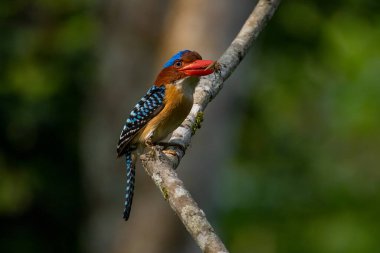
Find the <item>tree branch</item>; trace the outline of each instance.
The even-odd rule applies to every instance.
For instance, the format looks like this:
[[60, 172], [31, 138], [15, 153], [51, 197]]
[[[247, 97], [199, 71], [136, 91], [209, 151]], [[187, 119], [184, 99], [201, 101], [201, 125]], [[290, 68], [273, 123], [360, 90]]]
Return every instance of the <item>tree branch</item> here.
[[199, 127], [203, 117], [203, 112], [207, 105], [218, 93], [222, 88], [224, 82], [232, 73], [245, 56], [252, 44], [273, 14], [279, 4], [280, 0], [260, 0], [239, 33], [230, 46], [220, 58], [218, 62], [220, 66], [218, 73], [202, 78], [194, 94], [194, 104], [190, 113], [180, 127], [175, 130], [169, 142], [183, 147], [183, 150], [175, 146], [168, 147], [178, 155], [167, 155], [158, 150], [142, 155], [141, 158], [144, 168], [161, 191], [164, 197], [169, 203], [171, 207], [176, 213], [199, 246], [203, 252], [212, 253], [223, 253], [228, 252], [223, 244], [206, 218], [204, 213], [198, 206], [184, 186], [183, 182], [177, 177], [175, 170], [184, 154], [184, 150], [189, 146], [192, 136]]

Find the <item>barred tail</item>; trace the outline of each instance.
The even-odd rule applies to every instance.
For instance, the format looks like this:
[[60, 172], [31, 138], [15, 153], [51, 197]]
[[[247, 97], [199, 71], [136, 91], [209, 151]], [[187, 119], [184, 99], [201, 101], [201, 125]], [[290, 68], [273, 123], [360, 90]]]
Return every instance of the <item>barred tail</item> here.
[[134, 191], [135, 175], [135, 164], [133, 160], [132, 153], [133, 152], [129, 150], [125, 153], [126, 165], [126, 171], [127, 181], [126, 186], [125, 203], [125, 207], [124, 211], [123, 218], [127, 221], [130, 215]]

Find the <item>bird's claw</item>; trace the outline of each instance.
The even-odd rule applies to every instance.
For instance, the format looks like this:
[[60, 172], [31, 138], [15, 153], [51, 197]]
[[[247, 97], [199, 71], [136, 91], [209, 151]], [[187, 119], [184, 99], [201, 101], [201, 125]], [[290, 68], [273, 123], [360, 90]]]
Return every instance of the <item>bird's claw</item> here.
[[145, 140], [145, 146], [149, 148], [152, 148], [154, 145], [151, 138], [149, 138]]
[[162, 152], [166, 154], [169, 154], [175, 156], [173, 155], [177, 155], [177, 152], [173, 150], [169, 149], [165, 149], [171, 146], [176, 147], [181, 150], [182, 153], [185, 153], [185, 146], [184, 148], [181, 144], [177, 143], [160, 142], [160, 143], [157, 144], [161, 146], [162, 146], [164, 150]]
[[161, 151], [166, 155], [168, 155], [177, 156], [177, 152], [173, 150], [169, 149]]

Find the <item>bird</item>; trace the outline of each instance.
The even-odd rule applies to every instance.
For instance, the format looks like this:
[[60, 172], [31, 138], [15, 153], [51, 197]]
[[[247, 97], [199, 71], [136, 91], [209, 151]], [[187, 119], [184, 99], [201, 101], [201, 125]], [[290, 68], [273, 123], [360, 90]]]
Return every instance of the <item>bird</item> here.
[[151, 148], [158, 144], [162, 145], [161, 141], [167, 137], [172, 132], [182, 123], [190, 112], [193, 104], [193, 94], [201, 76], [205, 76], [214, 72], [214, 68], [215, 62], [211, 60], [203, 60], [200, 54], [195, 51], [187, 50], [182, 50], [173, 55], [163, 66], [153, 85], [134, 107], [126, 121], [121, 132], [117, 146], [117, 158], [125, 156], [126, 168], [126, 185], [123, 218], [128, 221], [130, 214], [134, 192], [135, 174], [135, 166], [137, 157], [146, 147]]

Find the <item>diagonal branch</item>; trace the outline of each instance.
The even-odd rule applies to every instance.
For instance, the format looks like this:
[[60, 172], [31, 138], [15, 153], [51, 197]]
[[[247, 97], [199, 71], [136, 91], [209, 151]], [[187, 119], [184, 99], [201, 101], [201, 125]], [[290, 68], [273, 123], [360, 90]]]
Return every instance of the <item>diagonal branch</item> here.
[[177, 155], [165, 155], [158, 150], [142, 155], [141, 158], [144, 168], [161, 191], [164, 197], [179, 217], [187, 229], [199, 246], [203, 252], [214, 253], [221, 253], [228, 252], [224, 245], [217, 235], [205, 216], [204, 212], [200, 209], [190, 194], [185, 188], [183, 183], [177, 176], [175, 170], [184, 154], [184, 150], [189, 146], [192, 136], [199, 127], [199, 125], [203, 118], [203, 112], [208, 104], [218, 93], [222, 89], [224, 81], [229, 77], [245, 56], [252, 44], [273, 14], [281, 0], [260, 0], [237, 36], [218, 61], [220, 69], [217, 74], [212, 75], [202, 78], [194, 94], [194, 105], [189, 115], [179, 128], [176, 129], [169, 142], [183, 147], [183, 151], [175, 146], [169, 148], [175, 151]]

